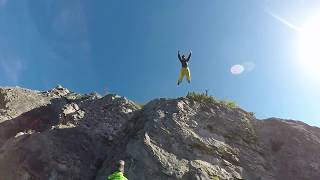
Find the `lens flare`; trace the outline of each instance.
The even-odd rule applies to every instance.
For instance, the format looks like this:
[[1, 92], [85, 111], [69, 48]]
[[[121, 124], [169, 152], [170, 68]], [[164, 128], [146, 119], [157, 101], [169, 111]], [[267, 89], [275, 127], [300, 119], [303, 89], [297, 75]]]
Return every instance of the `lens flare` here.
[[234, 75], [238, 75], [244, 72], [245, 68], [241, 65], [239, 64], [235, 64], [237, 65], [233, 65], [230, 69], [230, 72]]
[[308, 19], [304, 25], [299, 33], [299, 40], [298, 45], [299, 51], [299, 66], [307, 73], [311, 75], [320, 75], [319, 66], [320, 68], [320, 14], [316, 15], [315, 15]]

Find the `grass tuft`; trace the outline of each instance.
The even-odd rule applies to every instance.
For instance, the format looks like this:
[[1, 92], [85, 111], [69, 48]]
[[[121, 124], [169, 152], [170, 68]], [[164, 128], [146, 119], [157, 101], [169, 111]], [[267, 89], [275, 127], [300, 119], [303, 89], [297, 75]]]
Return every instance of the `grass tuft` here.
[[237, 108], [238, 106], [234, 101], [220, 100], [219, 100], [216, 98], [212, 96], [204, 94], [205, 93], [189, 92], [188, 93], [186, 97], [195, 101], [202, 103], [218, 103], [223, 104], [228, 107], [231, 108]]

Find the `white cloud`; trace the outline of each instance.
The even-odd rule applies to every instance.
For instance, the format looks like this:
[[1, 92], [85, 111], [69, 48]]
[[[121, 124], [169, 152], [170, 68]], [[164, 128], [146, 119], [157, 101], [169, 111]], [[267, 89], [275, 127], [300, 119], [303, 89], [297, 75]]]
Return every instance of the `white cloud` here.
[[17, 57], [13, 58], [0, 57], [0, 73], [1, 77], [4, 77], [5, 82], [7, 82], [11, 84], [17, 84], [19, 81], [20, 76], [23, 69], [23, 67], [21, 59]]

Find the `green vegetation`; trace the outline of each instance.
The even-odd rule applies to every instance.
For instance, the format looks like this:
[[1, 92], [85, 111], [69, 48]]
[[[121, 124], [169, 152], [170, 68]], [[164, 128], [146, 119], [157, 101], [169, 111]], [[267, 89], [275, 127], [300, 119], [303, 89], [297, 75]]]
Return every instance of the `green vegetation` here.
[[238, 107], [236, 103], [234, 101], [220, 100], [219, 100], [212, 96], [208, 95], [204, 93], [188, 92], [187, 96], [186, 97], [195, 101], [202, 103], [218, 103], [223, 104], [228, 107], [231, 108], [236, 108]]
[[219, 177], [218, 176], [214, 176], [213, 175], [212, 180], [219, 180]]
[[189, 92], [188, 93], [186, 97], [195, 101], [203, 103], [216, 103], [218, 102], [217, 99], [216, 100], [213, 96], [209, 96], [203, 93]]
[[136, 104], [142, 109], [145, 105], [146, 104], [138, 103], [134, 103]]
[[136, 104], [139, 108], [143, 109], [141, 108], [144, 108], [145, 104], [135, 101], [133, 101], [135, 105]]
[[222, 100], [219, 102], [227, 106], [228, 107], [233, 108], [237, 108], [237, 106], [235, 102], [233, 101], [228, 101]]

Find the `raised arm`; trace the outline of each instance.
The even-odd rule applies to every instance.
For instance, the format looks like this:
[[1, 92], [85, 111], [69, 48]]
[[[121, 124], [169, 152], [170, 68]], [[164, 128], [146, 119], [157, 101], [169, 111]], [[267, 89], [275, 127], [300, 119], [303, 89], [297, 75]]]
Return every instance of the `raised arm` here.
[[178, 57], [181, 62], [181, 60], [180, 51], [178, 51]]
[[191, 57], [192, 53], [191, 49], [188, 57], [187, 60], [188, 61], [189, 61]]

